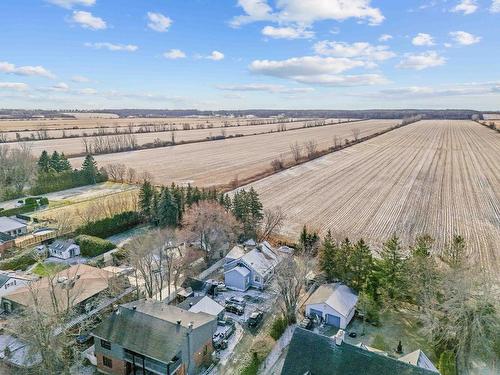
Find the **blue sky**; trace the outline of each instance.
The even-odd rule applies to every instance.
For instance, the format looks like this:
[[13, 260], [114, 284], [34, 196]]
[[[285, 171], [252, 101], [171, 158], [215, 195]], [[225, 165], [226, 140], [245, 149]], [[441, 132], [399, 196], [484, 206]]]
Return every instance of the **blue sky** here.
[[500, 0], [233, 0], [1, 0], [0, 8], [0, 108], [88, 109], [101, 108], [175, 108], [230, 109], [272, 108], [295, 109], [433, 108], [500, 109]]

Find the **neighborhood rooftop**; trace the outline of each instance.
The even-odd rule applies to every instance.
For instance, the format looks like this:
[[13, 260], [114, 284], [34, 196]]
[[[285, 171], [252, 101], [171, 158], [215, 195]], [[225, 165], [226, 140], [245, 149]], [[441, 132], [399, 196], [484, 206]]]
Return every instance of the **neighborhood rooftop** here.
[[358, 298], [354, 291], [345, 285], [336, 283], [332, 284], [325, 284], [320, 286], [311, 296], [307, 301], [307, 304], [325, 303], [343, 315], [348, 316], [352, 309], [356, 304]]
[[21, 229], [26, 227], [27, 225], [25, 222], [19, 219], [16, 219], [8, 217], [0, 217], [0, 232], [9, 232], [15, 230]]
[[375, 353], [347, 343], [343, 341], [339, 344], [332, 338], [325, 336], [300, 328], [296, 328], [291, 341], [281, 374], [286, 375], [302, 375], [306, 374], [317, 375], [331, 375], [335, 374], [350, 375], [383, 375], [387, 374], [402, 375], [435, 375], [435, 372], [409, 364], [397, 359]]

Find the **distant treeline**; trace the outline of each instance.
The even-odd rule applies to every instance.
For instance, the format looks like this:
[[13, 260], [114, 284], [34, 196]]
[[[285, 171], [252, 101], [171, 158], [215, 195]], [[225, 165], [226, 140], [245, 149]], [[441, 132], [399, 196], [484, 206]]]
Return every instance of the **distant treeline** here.
[[[479, 119], [483, 119], [482, 112], [472, 110], [454, 109], [437, 110], [421, 109], [391, 109], [351, 110], [271, 110], [265, 109], [245, 110], [227, 111], [223, 110], [217, 111], [202, 111], [193, 109], [179, 110], [135, 109], [121, 109], [117, 110], [103, 109], [98, 111], [100, 113], [110, 113], [125, 117], [131, 116], [136, 117], [172, 117], [195, 116], [228, 116], [232, 115], [237, 116], [246, 116], [267, 117], [273, 116], [300, 117], [336, 118], [383, 119], [401, 119], [420, 115], [427, 119], [469, 119], [474, 115], [479, 116]], [[0, 111], [0, 116], [10, 116], [14, 118], [28, 118], [32, 116], [41, 115], [48, 117], [66, 117], [71, 116], [71, 113], [92, 113], [97, 111], [70, 110], [61, 111], [25, 110], [11, 110], [5, 109]]]

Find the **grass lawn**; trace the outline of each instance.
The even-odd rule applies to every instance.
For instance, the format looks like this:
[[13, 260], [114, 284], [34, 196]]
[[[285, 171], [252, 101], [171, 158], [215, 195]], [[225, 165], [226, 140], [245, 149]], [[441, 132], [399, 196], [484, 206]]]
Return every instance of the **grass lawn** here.
[[33, 273], [42, 277], [52, 275], [65, 269], [69, 267], [65, 264], [57, 263], [44, 263], [38, 262], [37, 264], [32, 270]]

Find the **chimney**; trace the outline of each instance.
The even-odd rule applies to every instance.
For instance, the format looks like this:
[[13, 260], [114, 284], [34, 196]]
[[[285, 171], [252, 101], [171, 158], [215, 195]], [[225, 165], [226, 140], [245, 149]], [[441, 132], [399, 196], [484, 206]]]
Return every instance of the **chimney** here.
[[181, 324], [181, 320], [177, 320], [177, 325], [180, 325]]
[[334, 337], [336, 345], [340, 346], [343, 342], [345, 337], [345, 331], [341, 329], [339, 329], [337, 333]]

